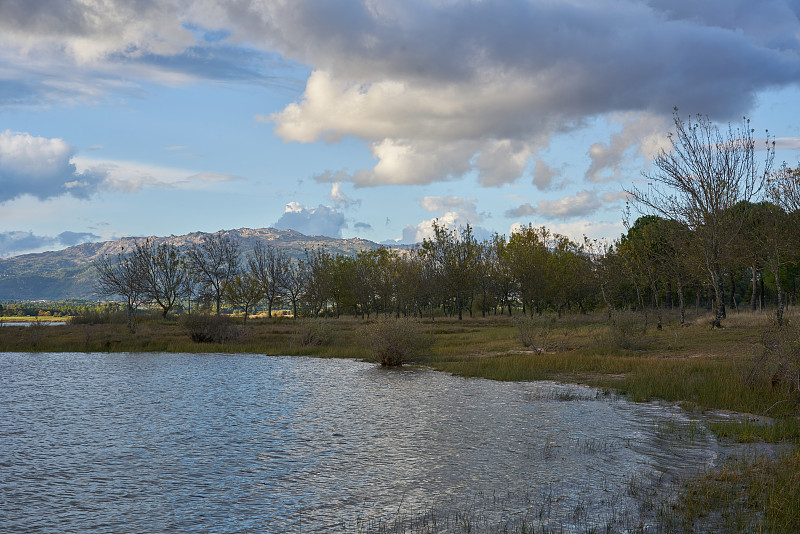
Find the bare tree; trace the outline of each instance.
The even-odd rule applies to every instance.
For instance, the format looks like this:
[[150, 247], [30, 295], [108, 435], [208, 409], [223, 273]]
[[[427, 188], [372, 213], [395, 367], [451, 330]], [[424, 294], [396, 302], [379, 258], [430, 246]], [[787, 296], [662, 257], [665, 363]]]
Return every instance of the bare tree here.
[[781, 207], [788, 213], [794, 213], [800, 211], [800, 167], [792, 169], [785, 162], [779, 170], [769, 177], [768, 182], [767, 195], [769, 200]]
[[169, 312], [187, 293], [187, 281], [188, 271], [186, 262], [178, 248], [172, 244], [163, 243], [157, 246], [148, 240], [142, 245], [137, 245], [134, 254], [141, 259], [142, 275], [145, 294], [148, 300], [157, 304], [162, 310], [162, 317], [165, 318]]
[[190, 248], [187, 252], [187, 256], [204, 289], [205, 293], [214, 299], [217, 315], [219, 315], [221, 303], [226, 285], [232, 278], [238, 274], [239, 264], [239, 244], [229, 237], [220, 232], [204, 236], [201, 243]]
[[258, 242], [248, 258], [248, 268], [251, 277], [257, 280], [267, 304], [268, 310], [268, 317], [272, 318], [272, 309], [282, 296], [286, 282], [286, 273], [289, 261], [285, 252], [270, 245], [266, 246]]
[[684, 121], [675, 109], [673, 116], [676, 131], [669, 134], [671, 149], [661, 151], [654, 162], [655, 171], [643, 174], [649, 183], [646, 189], [634, 188], [628, 192], [641, 212], [659, 215], [677, 221], [692, 230], [700, 244], [700, 258], [704, 272], [715, 294], [715, 310], [714, 327], [720, 327], [725, 314], [724, 301], [723, 273], [731, 254], [731, 243], [739, 232], [742, 222], [742, 214], [732, 208], [741, 201], [749, 201], [761, 190], [765, 176], [770, 173], [774, 156], [774, 143], [767, 142], [763, 168], [756, 162], [753, 132], [747, 119], [737, 129], [730, 126], [725, 134], [708, 117], [700, 116]]
[[287, 296], [291, 302], [293, 313], [293, 318], [297, 319], [297, 308], [298, 302], [306, 289], [309, 274], [304, 262], [296, 260], [289, 260], [287, 265], [285, 283], [284, 287]]
[[132, 333], [136, 331], [135, 313], [146, 298], [146, 293], [143, 281], [143, 263], [141, 254], [137, 254], [135, 250], [125, 255], [124, 250], [116, 256], [105, 256], [95, 261], [94, 265], [98, 276], [96, 286], [97, 291], [100, 295], [108, 297], [119, 296], [125, 297], [128, 322], [128, 327]]

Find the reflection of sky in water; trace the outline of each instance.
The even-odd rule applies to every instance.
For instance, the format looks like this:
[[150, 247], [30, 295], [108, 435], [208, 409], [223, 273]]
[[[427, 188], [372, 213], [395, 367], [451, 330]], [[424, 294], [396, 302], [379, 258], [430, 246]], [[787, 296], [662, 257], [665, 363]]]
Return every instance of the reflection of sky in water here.
[[[359, 517], [390, 519], [397, 511], [441, 507], [467, 508], [477, 495], [530, 495], [536, 501], [547, 495], [549, 518], [569, 531], [576, 524], [575, 508], [613, 500], [615, 508], [637, 507], [625, 494], [632, 477], [650, 477], [708, 465], [716, 459], [716, 447], [706, 431], [672, 409], [650, 404], [633, 404], [583, 388], [545, 383], [505, 383], [461, 378], [423, 370], [388, 371], [363, 362], [240, 355], [92, 354], [0, 354], [0, 444], [0, 486], [6, 504], [0, 524], [32, 531], [53, 532], [98, 528], [152, 531], [220, 530], [226, 531], [338, 532]], [[526, 513], [531, 500], [519, 499], [483, 514], [496, 522]], [[675, 438], [682, 428], [692, 428], [692, 440]]]

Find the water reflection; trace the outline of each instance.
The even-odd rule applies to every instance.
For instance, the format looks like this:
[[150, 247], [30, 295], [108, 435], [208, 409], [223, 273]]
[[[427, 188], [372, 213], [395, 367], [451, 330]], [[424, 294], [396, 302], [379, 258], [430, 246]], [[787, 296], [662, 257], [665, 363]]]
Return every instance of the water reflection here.
[[476, 517], [488, 527], [538, 518], [538, 524], [570, 532], [592, 522], [615, 525], [621, 531], [641, 504], [629, 489], [714, 463], [717, 446], [706, 430], [674, 410], [653, 404], [634, 404], [584, 388], [546, 383], [504, 383], [460, 378], [423, 370], [390, 371], [357, 361], [235, 355], [127, 354], [0, 354], [0, 528], [30, 532], [105, 531], [330, 532], [378, 530], [398, 518], [411, 518], [420, 513], [445, 518], [455, 510], [480, 510]]

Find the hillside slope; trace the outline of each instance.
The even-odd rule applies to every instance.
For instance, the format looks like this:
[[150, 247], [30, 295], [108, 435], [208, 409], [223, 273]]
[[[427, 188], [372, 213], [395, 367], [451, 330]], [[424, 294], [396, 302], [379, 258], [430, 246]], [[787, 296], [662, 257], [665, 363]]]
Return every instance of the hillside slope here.
[[[106, 255], [115, 255], [124, 250], [130, 250], [136, 244], [148, 239], [158, 244], [165, 242], [171, 243], [184, 250], [201, 242], [205, 233], [196, 232], [185, 235], [161, 237], [156, 236], [142, 237], [128, 237], [113, 241], [80, 244], [63, 250], [24, 255], [0, 260], [0, 300], [37, 300], [92, 299], [97, 297], [94, 288], [95, 272], [92, 262]], [[362, 239], [339, 239], [322, 236], [308, 236], [292, 230], [280, 230], [269, 228], [255, 229], [244, 228], [217, 232], [231, 237], [240, 243], [240, 250], [244, 253], [249, 253], [258, 242], [280, 248], [292, 257], [301, 257], [306, 249], [322, 247], [334, 254], [354, 255], [362, 250], [371, 250], [381, 247], [376, 243]]]

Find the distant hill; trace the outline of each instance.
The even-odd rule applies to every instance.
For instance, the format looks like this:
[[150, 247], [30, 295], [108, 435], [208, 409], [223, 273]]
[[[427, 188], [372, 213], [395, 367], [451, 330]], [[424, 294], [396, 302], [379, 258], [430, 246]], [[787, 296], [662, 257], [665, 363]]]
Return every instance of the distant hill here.
[[[180, 236], [156, 237], [127, 237], [112, 241], [81, 244], [57, 251], [29, 254], [0, 260], [0, 300], [38, 300], [93, 299], [97, 297], [94, 287], [96, 277], [92, 262], [105, 255], [115, 255], [123, 250], [128, 250], [148, 239], [157, 244], [168, 242], [185, 249], [200, 243], [205, 233], [196, 232]], [[270, 228], [256, 229], [241, 229], [219, 231], [239, 242], [241, 251], [246, 254], [259, 242], [281, 248], [291, 257], [302, 257], [305, 250], [323, 246], [332, 254], [356, 255], [359, 251], [377, 249], [381, 245], [364, 239], [339, 239], [322, 236], [308, 236], [292, 230], [279, 230]]]

